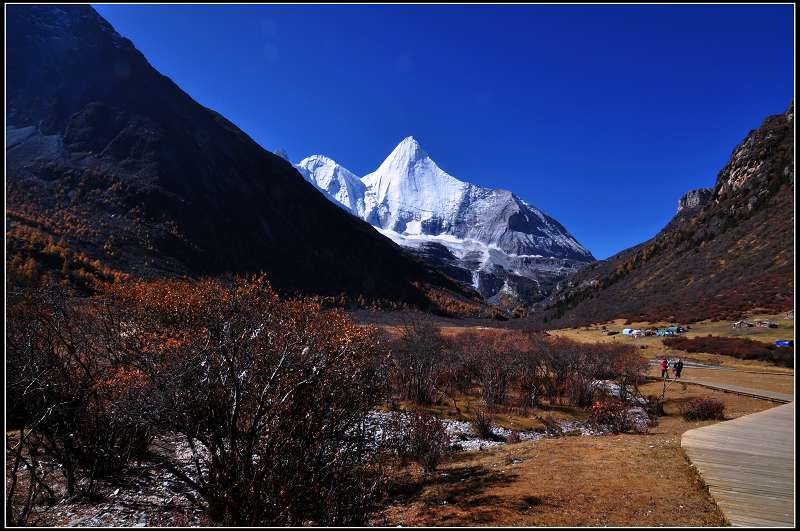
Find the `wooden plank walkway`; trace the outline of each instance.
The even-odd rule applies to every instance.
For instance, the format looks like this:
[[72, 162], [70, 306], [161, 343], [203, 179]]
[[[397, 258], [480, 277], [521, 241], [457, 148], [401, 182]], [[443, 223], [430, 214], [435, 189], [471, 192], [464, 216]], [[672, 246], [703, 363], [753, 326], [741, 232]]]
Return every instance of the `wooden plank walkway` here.
[[[708, 388], [757, 398], [785, 404], [794, 401], [793, 395], [762, 389], [748, 388], [731, 384], [715, 382], [691, 378], [677, 380], [669, 379], [672, 385], [681, 383], [700, 386]], [[646, 379], [653, 381], [661, 381], [661, 378], [654, 376], [647, 376]]]
[[726, 518], [733, 526], [767, 526], [794, 527], [794, 401], [768, 410], [712, 425], [687, 431], [682, 436], [681, 444], [687, 456], [697, 469]]
[[743, 395], [775, 401], [775, 402], [788, 403], [795, 399], [792, 395], [769, 390], [744, 387], [732, 384], [706, 381], [701, 379], [689, 378], [677, 381], [684, 383], [698, 385], [714, 389], [735, 393]]

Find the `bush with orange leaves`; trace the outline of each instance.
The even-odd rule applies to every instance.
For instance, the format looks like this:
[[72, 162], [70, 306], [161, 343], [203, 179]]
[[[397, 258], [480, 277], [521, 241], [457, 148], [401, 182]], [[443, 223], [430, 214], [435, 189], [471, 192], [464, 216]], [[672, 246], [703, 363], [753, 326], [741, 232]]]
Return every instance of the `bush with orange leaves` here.
[[[262, 276], [254, 278], [139, 281], [114, 285], [106, 295], [89, 300], [63, 299], [61, 316], [54, 321], [46, 299], [19, 302], [12, 317], [14, 362], [20, 376], [8, 390], [24, 403], [34, 395], [25, 384], [39, 382], [38, 400], [14, 408], [21, 421], [55, 440], [49, 451], [58, 459], [73, 452], [73, 434], [100, 418], [105, 429], [119, 424], [132, 433], [173, 434], [188, 450], [190, 464], [173, 455], [148, 455], [190, 486], [206, 501], [211, 520], [237, 525], [341, 525], [364, 524], [382, 480], [376, 468], [365, 421], [368, 413], [379, 403], [384, 385], [384, 362], [374, 330], [353, 325], [341, 311], [324, 309], [318, 299], [281, 300]], [[27, 369], [24, 359], [31, 336], [36, 339], [37, 358], [47, 359], [56, 369], [44, 375]], [[49, 335], [30, 329], [31, 315], [36, 329], [44, 327]], [[79, 459], [73, 468], [88, 473]], [[54, 416], [48, 409], [65, 412]]]
[[[19, 439], [8, 449], [13, 458], [13, 468], [29, 471], [30, 481], [53, 497], [53, 492], [28, 460], [41, 451], [59, 463], [67, 495], [94, 493], [97, 478], [116, 472], [132, 457], [139, 455], [147, 448], [151, 429], [129, 412], [130, 397], [139, 392], [141, 377], [109, 340], [108, 315], [96, 301], [70, 297], [60, 286], [33, 289], [10, 289], [8, 293], [6, 347], [6, 391], [8, 427], [19, 428]], [[17, 511], [13, 504], [9, 503], [10, 523], [24, 523], [26, 510]]]
[[159, 430], [182, 434], [191, 449], [194, 466], [190, 472], [173, 463], [164, 463], [204, 496], [212, 519], [239, 525], [300, 525], [310, 522], [326, 525], [363, 524], [379, 479], [371, 473], [365, 417], [381, 399], [383, 364], [374, 330], [355, 326], [340, 310], [324, 310], [318, 299], [281, 300], [262, 276], [255, 279], [139, 282], [115, 291], [119, 306], [129, 310], [127, 318], [137, 329], [127, 338], [145, 342], [135, 347], [151, 361], [153, 387], [168, 391], [156, 393], [150, 405], [154, 424]]

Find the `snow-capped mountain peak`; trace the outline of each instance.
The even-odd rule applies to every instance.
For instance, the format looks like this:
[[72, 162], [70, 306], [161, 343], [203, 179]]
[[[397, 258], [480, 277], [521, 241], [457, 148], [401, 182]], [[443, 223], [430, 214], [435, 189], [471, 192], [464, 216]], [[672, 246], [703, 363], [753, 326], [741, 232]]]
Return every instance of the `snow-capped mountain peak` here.
[[526, 283], [525, 291], [533, 294], [529, 299], [543, 296], [553, 282], [593, 259], [592, 255], [558, 222], [507, 190], [486, 188], [462, 181], [445, 172], [436, 164], [413, 136], [408, 136], [397, 145], [375, 171], [360, 179], [327, 157], [315, 156], [303, 160], [295, 167], [312, 183], [345, 208], [374, 226], [397, 243], [436, 262], [449, 255], [455, 261], [447, 265], [452, 276], [474, 283], [488, 299], [497, 294], [497, 289], [510, 279], [519, 287]]
[[423, 222], [443, 213], [450, 213], [457, 208], [468, 185], [444, 172], [429, 156], [413, 136], [404, 138], [374, 172], [363, 177], [362, 181], [370, 191], [365, 201], [367, 221], [382, 228], [404, 232], [407, 222]]
[[358, 177], [332, 159], [323, 155], [313, 155], [304, 159], [295, 166], [303, 177], [319, 189], [329, 198], [338, 203], [357, 216], [362, 217], [364, 212], [364, 199], [366, 192], [366, 187]]
[[395, 167], [412, 166], [419, 161], [430, 157], [413, 136], [408, 136], [401, 141], [394, 149], [385, 160], [383, 164], [391, 165]]

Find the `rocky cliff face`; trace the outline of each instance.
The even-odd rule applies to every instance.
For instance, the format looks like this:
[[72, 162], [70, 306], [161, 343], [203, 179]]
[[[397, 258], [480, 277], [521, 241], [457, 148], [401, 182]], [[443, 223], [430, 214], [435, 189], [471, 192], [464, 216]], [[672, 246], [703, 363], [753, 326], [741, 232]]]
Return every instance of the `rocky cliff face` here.
[[[793, 146], [787, 137], [787, 128], [793, 127], [793, 117], [794, 103], [792, 102], [785, 113], [769, 117], [759, 128], [750, 132], [747, 137], [734, 151], [728, 163], [719, 174], [713, 193], [713, 199], [716, 204], [727, 204], [730, 208], [730, 213], [734, 215], [745, 215], [767, 201], [776, 191], [778, 187], [785, 183], [794, 184]], [[741, 197], [746, 197], [746, 202], [740, 201]]]
[[685, 194], [679, 199], [677, 212], [680, 212], [686, 209], [692, 210], [698, 208], [702, 208], [712, 196], [712, 190], [708, 188], [701, 188], [699, 189], [691, 190]]
[[562, 282], [543, 305], [537, 320], [549, 326], [603, 321], [623, 317], [635, 320], [674, 320], [691, 321], [712, 318], [732, 318], [755, 308], [779, 311], [790, 309], [794, 303], [793, 279], [794, 227], [794, 129], [793, 102], [785, 113], [768, 117], [735, 148], [728, 163], [719, 173], [712, 192], [695, 191], [685, 195], [673, 220], [654, 238], [603, 261], [595, 262]]

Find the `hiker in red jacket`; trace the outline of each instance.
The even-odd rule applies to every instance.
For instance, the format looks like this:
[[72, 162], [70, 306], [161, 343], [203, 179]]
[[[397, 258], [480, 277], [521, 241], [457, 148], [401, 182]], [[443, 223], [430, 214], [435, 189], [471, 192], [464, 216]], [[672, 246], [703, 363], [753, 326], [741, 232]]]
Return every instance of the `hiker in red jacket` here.
[[664, 380], [668, 378], [668, 362], [666, 358], [667, 357], [665, 357], [660, 360], [659, 368], [660, 367], [661, 372], [661, 376]]

